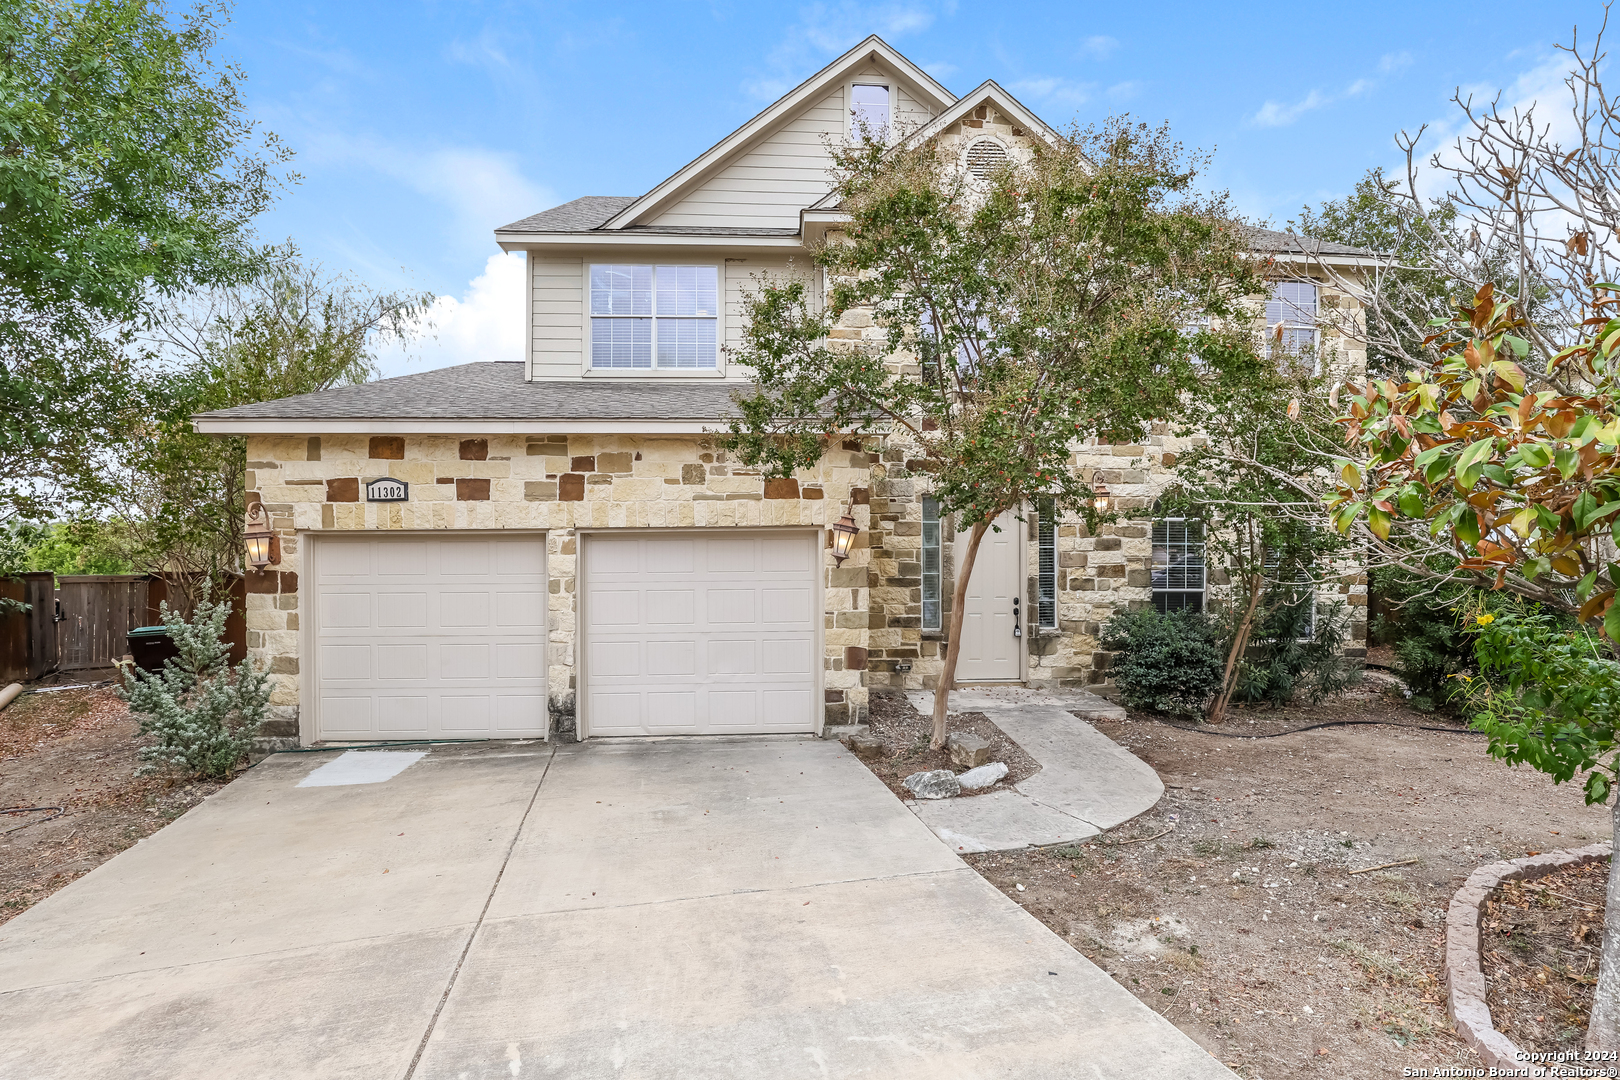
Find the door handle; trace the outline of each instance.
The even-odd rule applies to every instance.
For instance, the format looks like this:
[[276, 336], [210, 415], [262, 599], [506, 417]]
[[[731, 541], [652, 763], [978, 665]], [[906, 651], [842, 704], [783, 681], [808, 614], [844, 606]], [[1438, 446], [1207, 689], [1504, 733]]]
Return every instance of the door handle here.
[[1020, 639], [1022, 635], [1021, 616], [1021, 602], [1020, 598], [1015, 596], [1012, 601], [1013, 605], [1013, 636]]

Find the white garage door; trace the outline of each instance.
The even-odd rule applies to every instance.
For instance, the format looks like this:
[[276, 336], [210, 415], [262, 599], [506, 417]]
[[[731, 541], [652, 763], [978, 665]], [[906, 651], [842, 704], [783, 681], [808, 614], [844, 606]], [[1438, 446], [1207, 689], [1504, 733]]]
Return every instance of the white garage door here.
[[547, 584], [543, 538], [533, 537], [370, 536], [316, 539], [313, 550], [316, 738], [341, 741], [425, 738], [479, 739], [544, 736], [547, 726], [546, 684]]
[[584, 546], [586, 727], [588, 736], [810, 732], [815, 728], [817, 673], [821, 660], [817, 650], [819, 533], [742, 533], [730, 529], [631, 537], [588, 535]]

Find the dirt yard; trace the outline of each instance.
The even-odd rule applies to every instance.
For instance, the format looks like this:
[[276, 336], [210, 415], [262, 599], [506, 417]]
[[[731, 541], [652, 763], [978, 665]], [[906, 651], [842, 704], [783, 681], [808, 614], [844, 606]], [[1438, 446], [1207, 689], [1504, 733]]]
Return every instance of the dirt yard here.
[[27, 694], [0, 713], [0, 810], [19, 811], [0, 813], [0, 923], [8, 920], [173, 820], [221, 785], [198, 783], [169, 783], [154, 777], [137, 777], [137, 729], [125, 706], [109, 687]]
[[[1449, 726], [1444, 718], [1409, 711], [1392, 681], [1372, 675], [1361, 689], [1320, 707], [1238, 711], [1222, 728], [1201, 730], [1141, 714], [1096, 727], [1155, 767], [1168, 789], [1157, 808], [1102, 838], [1075, 847], [1028, 853], [967, 856], [978, 871], [1233, 1069], [1250, 1078], [1399, 1074], [1402, 1068], [1480, 1064], [1451, 1033], [1438, 981], [1446, 907], [1454, 890], [1481, 863], [1609, 838], [1608, 810], [1583, 806], [1580, 791], [1525, 769], [1509, 769], [1485, 755], [1484, 739]], [[1286, 732], [1330, 720], [1376, 721], [1373, 725]]]
[[[891, 696], [873, 698], [870, 708], [869, 733], [884, 740], [886, 753], [879, 759], [867, 761], [868, 766], [901, 798], [911, 798], [910, 792], [902, 786], [902, 780], [915, 773], [943, 769], [961, 772], [951, 764], [948, 749], [933, 751], [929, 747], [932, 731], [931, 717], [921, 715], [902, 698]], [[995, 785], [961, 796], [970, 797], [1005, 788], [1034, 774], [1039, 768], [1037, 763], [982, 713], [950, 714], [947, 720], [949, 732], [975, 733], [991, 743], [991, 760], [1008, 764], [1009, 774]]]

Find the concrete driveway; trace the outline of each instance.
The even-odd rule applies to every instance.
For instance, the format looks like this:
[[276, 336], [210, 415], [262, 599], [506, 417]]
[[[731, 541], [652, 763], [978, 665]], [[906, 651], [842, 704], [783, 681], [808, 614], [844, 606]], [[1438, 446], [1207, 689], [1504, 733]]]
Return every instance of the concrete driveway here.
[[1232, 1074], [966, 867], [839, 744], [794, 736], [437, 747], [384, 782], [344, 783], [401, 757], [276, 755], [165, 829], [0, 928], [0, 1077], [10, 1078], [588, 1078], [1059, 1077], [1202, 1078]]

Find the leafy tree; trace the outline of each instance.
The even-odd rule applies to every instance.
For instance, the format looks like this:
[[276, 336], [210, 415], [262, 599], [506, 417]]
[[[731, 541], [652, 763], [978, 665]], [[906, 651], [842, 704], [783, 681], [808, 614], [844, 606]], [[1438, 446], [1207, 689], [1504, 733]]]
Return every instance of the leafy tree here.
[[[948, 697], [956, 672], [967, 584], [980, 543], [997, 518], [1046, 497], [1056, 509], [1092, 514], [1093, 492], [1071, 466], [1071, 452], [1085, 438], [1132, 442], [1150, 420], [1177, 415], [1183, 396], [1257, 362], [1248, 328], [1232, 325], [1242, 298], [1259, 290], [1245, 233], [1221, 197], [1199, 196], [1193, 187], [1199, 168], [1164, 131], [1115, 119], [1099, 130], [1070, 132], [976, 180], [933, 143], [856, 144], [834, 151], [835, 188], [849, 224], [815, 255], [834, 285], [824, 307], [813, 304], [803, 279], [768, 280], [746, 304], [746, 322], [735, 358], [758, 376], [752, 392], [741, 395], [726, 446], [773, 476], [816, 464], [835, 439], [871, 435], [903, 442], [947, 514], [968, 534], [955, 585], [947, 652], [935, 696], [933, 745], [943, 745]], [[846, 312], [868, 312], [882, 339], [856, 341], [833, 331]]]
[[120, 533], [122, 556], [149, 572], [162, 574], [183, 612], [241, 568], [245, 506], [246, 439], [197, 435], [190, 420], [195, 413], [291, 396], [364, 381], [376, 374], [376, 348], [387, 341], [408, 340], [417, 332], [430, 295], [378, 294], [344, 277], [326, 275], [319, 269], [283, 259], [247, 285], [191, 295], [163, 310], [147, 342], [164, 358], [154, 416], [143, 425], [141, 438], [119, 461], [118, 504], [127, 527]]
[[156, 674], [131, 667], [120, 692], [139, 721], [141, 733], [154, 740], [139, 751], [149, 771], [168, 769], [204, 779], [225, 779], [249, 751], [266, 715], [271, 690], [266, 674], [255, 669], [250, 659], [244, 659], [233, 671], [229, 665], [229, 644], [224, 639], [224, 626], [232, 606], [201, 599], [190, 622], [163, 603], [159, 614], [178, 653]]
[[122, 526], [121, 522], [80, 521], [47, 523], [17, 522], [0, 531], [0, 573], [14, 573], [49, 571], [58, 575], [107, 574], [125, 574], [133, 572], [130, 563], [116, 552], [114, 538]]
[[17, 513], [39, 515], [65, 499], [93, 504], [107, 494], [99, 451], [120, 444], [143, 409], [125, 352], [129, 327], [147, 319], [155, 299], [191, 288], [243, 280], [262, 260], [251, 229], [252, 219], [269, 204], [287, 153], [271, 135], [260, 139], [241, 102], [242, 71], [211, 58], [223, 26], [217, 13], [205, 6], [176, 12], [153, 0], [12, 0], [0, 7], [0, 275], [0, 520]]

